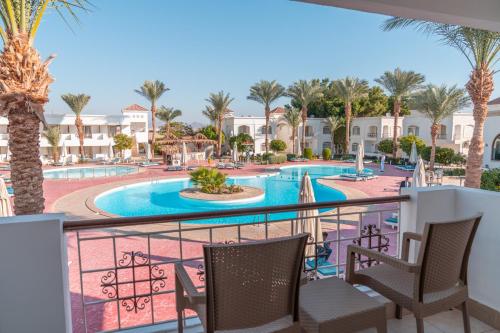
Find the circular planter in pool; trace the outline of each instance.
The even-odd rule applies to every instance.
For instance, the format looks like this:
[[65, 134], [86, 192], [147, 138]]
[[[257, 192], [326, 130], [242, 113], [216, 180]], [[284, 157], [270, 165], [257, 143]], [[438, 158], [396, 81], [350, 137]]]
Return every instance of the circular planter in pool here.
[[223, 204], [246, 203], [261, 201], [264, 197], [264, 191], [260, 188], [248, 186], [241, 186], [244, 191], [236, 193], [214, 194], [202, 193], [199, 189], [195, 188], [188, 188], [183, 190], [178, 193], [183, 199], [194, 200], [203, 202], [207, 202], [213, 204]]

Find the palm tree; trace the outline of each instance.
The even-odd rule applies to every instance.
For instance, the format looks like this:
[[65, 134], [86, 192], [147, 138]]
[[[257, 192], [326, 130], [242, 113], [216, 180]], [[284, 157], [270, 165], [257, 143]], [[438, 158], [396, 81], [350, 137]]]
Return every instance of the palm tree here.
[[76, 18], [76, 9], [85, 9], [86, 0], [47, 0], [43, 1], [21, 0], [0, 0], [0, 35], [3, 47], [0, 57], [0, 109], [2, 114], [8, 118], [9, 124], [9, 148], [11, 152], [11, 177], [15, 193], [14, 202], [16, 215], [42, 213], [44, 209], [43, 184], [43, 175], [39, 152], [40, 122], [45, 123], [43, 114], [44, 106], [48, 100], [49, 85], [54, 81], [47, 68], [55, 56], [51, 56], [43, 62], [33, 46], [39, 27], [47, 10], [55, 10], [63, 15], [67, 12], [71, 16]]
[[265, 149], [266, 155], [268, 152], [269, 143], [268, 140], [269, 124], [269, 120], [271, 112], [271, 104], [281, 97], [285, 95], [285, 88], [274, 80], [270, 81], [261, 80], [261, 81], [253, 85], [250, 89], [250, 94], [246, 99], [252, 100], [264, 105], [265, 117], [265, 126], [266, 130], [265, 137]]
[[209, 119], [210, 123], [216, 127], [217, 127], [217, 115], [212, 107], [208, 106], [205, 106], [205, 110], [202, 111], [202, 113], [205, 117]]
[[469, 104], [469, 100], [464, 89], [458, 89], [455, 85], [449, 88], [444, 85], [440, 86], [440, 87], [430, 84], [422, 91], [415, 95], [412, 101], [412, 107], [426, 116], [431, 122], [431, 130], [432, 146], [430, 160], [430, 171], [434, 170], [435, 156], [436, 141], [439, 131], [441, 121]]
[[297, 131], [301, 121], [301, 110], [297, 108], [290, 107], [289, 109], [287, 106], [284, 116], [284, 118], [289, 125], [292, 129], [292, 137], [291, 135], [292, 143], [292, 150], [293, 154], [300, 154], [300, 152], [296, 152], [296, 138], [298, 134]]
[[75, 124], [77, 130], [77, 134], [79, 139], [79, 148], [80, 160], [83, 160], [85, 156], [84, 153], [84, 127], [83, 122], [81, 118], [81, 114], [83, 110], [88, 103], [91, 97], [87, 95], [83, 94], [73, 95], [75, 94], [66, 94], [61, 96], [61, 97], [75, 114], [76, 115]]
[[418, 89], [425, 80], [425, 77], [421, 74], [411, 71], [403, 71], [399, 68], [396, 68], [393, 72], [387, 71], [380, 77], [374, 80], [378, 83], [390, 93], [394, 100], [393, 115], [394, 119], [393, 136], [393, 157], [396, 158], [397, 151], [398, 147], [397, 143], [398, 133], [398, 124], [402, 101], [404, 97], [410, 96], [414, 91]]
[[228, 108], [230, 104], [235, 98], [231, 98], [229, 93], [225, 94], [224, 91], [221, 91], [217, 93], [211, 93], [206, 100], [210, 104], [209, 108], [211, 108], [216, 116], [216, 128], [218, 137], [217, 150], [217, 154], [220, 158], [221, 155], [222, 143], [222, 123], [225, 117], [230, 111]]
[[61, 138], [61, 134], [58, 126], [51, 126], [46, 129], [43, 133], [43, 135], [47, 140], [51, 147], [52, 155], [54, 163], [56, 163], [59, 159], [59, 143]]
[[165, 123], [165, 128], [167, 140], [170, 136], [171, 123], [175, 120], [174, 119], [179, 117], [182, 115], [182, 111], [174, 108], [170, 107], [161, 106], [158, 110], [156, 116], [157, 118]]
[[312, 103], [323, 97], [323, 87], [321, 86], [319, 81], [315, 80], [308, 81], [304, 80], [300, 80], [296, 82], [288, 88], [287, 95], [301, 105], [302, 119], [302, 147], [305, 148], [306, 129], [306, 125], [308, 113], [308, 106]]
[[152, 81], [147, 80], [139, 89], [134, 90], [134, 91], [148, 100], [151, 104], [152, 129], [151, 146], [152, 156], [154, 156], [154, 151], [156, 135], [156, 116], [157, 108], [156, 104], [159, 99], [164, 93], [170, 89], [166, 87], [164, 83], [158, 80]]
[[473, 115], [475, 122], [474, 130], [468, 154], [466, 172], [465, 186], [476, 188], [480, 187], [481, 169], [484, 152], [484, 140], [483, 135], [484, 125], [488, 112], [487, 104], [490, 98], [494, 88], [493, 76], [494, 72], [492, 68], [498, 60], [498, 54], [500, 50], [500, 33], [459, 26], [414, 20], [395, 17], [387, 20], [382, 27], [385, 31], [409, 26], [413, 26], [424, 33], [438, 36], [442, 42], [459, 50], [466, 58], [472, 69], [466, 88], [473, 104]]
[[350, 150], [348, 150], [350, 138], [350, 125], [352, 114], [352, 103], [358, 99], [365, 96], [368, 92], [368, 83], [366, 80], [362, 80], [358, 78], [347, 77], [339, 80], [332, 82], [332, 89], [335, 95], [342, 99], [344, 103], [345, 121], [346, 130], [344, 148], [346, 154]]
[[331, 138], [332, 142], [332, 146], [334, 150], [334, 154], [335, 152], [335, 131], [336, 131], [344, 125], [344, 123], [343, 119], [333, 116], [331, 116], [325, 119], [325, 120], [328, 125], [330, 129]]

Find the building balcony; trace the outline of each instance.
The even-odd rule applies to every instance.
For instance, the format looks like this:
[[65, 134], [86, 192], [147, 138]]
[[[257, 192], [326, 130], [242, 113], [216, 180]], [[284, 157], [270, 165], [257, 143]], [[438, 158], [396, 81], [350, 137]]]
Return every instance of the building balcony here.
[[366, 138], [369, 140], [376, 140], [378, 136], [376, 132], [371, 132], [373, 133], [367, 133]]
[[[36, 216], [22, 216], [3, 220], [0, 224], [0, 252], [2, 267], [0, 274], [4, 288], [0, 287], [4, 304], [9, 304], [9, 311], [0, 312], [0, 320], [7, 331], [29, 332], [34, 331], [61, 332], [84, 332], [117, 331], [140, 327], [141, 331], [176, 331], [174, 264], [182, 262], [197, 289], [204, 290], [203, 244], [236, 243], [290, 235], [297, 220], [298, 207], [288, 206], [220, 211], [216, 212], [134, 218], [116, 218], [97, 220], [68, 220], [61, 214], [48, 214]], [[470, 311], [475, 332], [493, 332], [496, 318], [500, 318], [500, 288], [496, 280], [500, 273], [500, 265], [496, 264], [500, 243], [491, 241], [491, 235], [500, 235], [500, 227], [498, 223], [500, 193], [446, 186], [429, 188], [407, 189], [402, 196], [313, 204], [308, 209], [321, 207], [323, 212], [317, 217], [322, 223], [322, 230], [328, 233], [327, 242], [334, 252], [326, 264], [335, 274], [325, 274], [308, 264], [304, 268], [309, 277], [326, 278], [333, 276], [344, 277], [347, 244], [360, 244], [365, 246], [370, 242], [376, 249], [395, 257], [400, 256], [400, 243], [402, 231], [422, 232], [425, 221], [449, 220], [472, 215], [479, 211], [484, 213], [471, 252], [469, 270]], [[433, 332], [462, 332], [460, 312], [454, 309], [426, 319], [426, 328]], [[407, 316], [401, 321], [392, 319], [394, 311], [388, 311], [390, 332], [415, 332], [413, 316]], [[202, 224], [205, 219], [238, 216], [250, 222], [246, 224]], [[200, 331], [199, 320], [186, 312], [185, 324], [195, 331]], [[393, 309], [393, 304], [384, 300], [366, 288], [359, 289]], [[387, 219], [399, 215], [399, 225], [387, 225]], [[16, 260], [12, 260], [12, 253], [16, 253]], [[19, 296], [30, 294], [29, 298]]]

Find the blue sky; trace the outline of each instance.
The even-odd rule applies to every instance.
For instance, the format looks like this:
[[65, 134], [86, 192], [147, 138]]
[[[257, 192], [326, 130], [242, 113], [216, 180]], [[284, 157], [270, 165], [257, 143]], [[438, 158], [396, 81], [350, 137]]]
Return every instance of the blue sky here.
[[[465, 60], [456, 50], [442, 45], [437, 41], [410, 30], [384, 32], [379, 29], [384, 16], [283, 0], [213, 0], [209, 1], [187, 0], [95, 0], [93, 12], [80, 15], [81, 25], [72, 25], [74, 32], [67, 28], [55, 12], [47, 15], [39, 32], [36, 45], [44, 58], [54, 52], [58, 56], [50, 67], [55, 79], [46, 112], [57, 113], [70, 112], [60, 99], [60, 95], [67, 92], [88, 94], [93, 97], [85, 113], [118, 113], [123, 106], [134, 103], [148, 106], [147, 102], [133, 91], [147, 79], [163, 80], [171, 90], [163, 96], [159, 103], [183, 110], [182, 121], [202, 121], [201, 111], [210, 92], [227, 91], [235, 98], [231, 108], [241, 115], [259, 115], [263, 113], [261, 105], [246, 99], [249, 87], [260, 79], [277, 80], [286, 86], [296, 80], [327, 77], [334, 79], [350, 75], [367, 79], [370, 83], [385, 71], [399, 67], [424, 73], [428, 82], [464, 85], [471, 69]], [[288, 99], [282, 99], [279, 104], [286, 104]]]

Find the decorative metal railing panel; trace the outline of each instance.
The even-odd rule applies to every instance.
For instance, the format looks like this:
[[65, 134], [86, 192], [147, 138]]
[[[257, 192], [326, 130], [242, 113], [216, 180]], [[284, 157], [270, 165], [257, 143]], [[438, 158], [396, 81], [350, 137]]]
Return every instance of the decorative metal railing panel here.
[[[346, 260], [346, 246], [353, 243], [382, 251], [391, 255], [397, 255], [400, 234], [393, 218], [399, 215], [400, 201], [407, 200], [407, 195], [394, 197], [351, 200], [336, 202], [270, 207], [179, 215], [76, 221], [68, 221], [64, 227], [67, 235], [73, 323], [73, 331], [78, 332], [116, 331], [128, 328], [164, 324], [176, 320], [175, 302], [174, 263], [183, 263], [197, 288], [204, 289], [204, 278], [203, 245], [215, 243], [237, 243], [292, 235], [296, 223], [302, 222], [297, 216], [298, 210], [317, 209], [318, 213], [312, 218], [321, 223], [321, 231], [327, 233], [326, 241], [316, 242], [312, 237], [309, 244], [316, 247], [316, 256], [306, 258], [305, 270], [311, 278], [322, 278], [332, 276], [343, 276]], [[372, 265], [373, 263], [359, 257], [360, 265]], [[244, 224], [234, 224], [234, 217], [240, 217]], [[232, 223], [223, 224], [232, 216]], [[194, 313], [185, 313], [186, 318]]]

